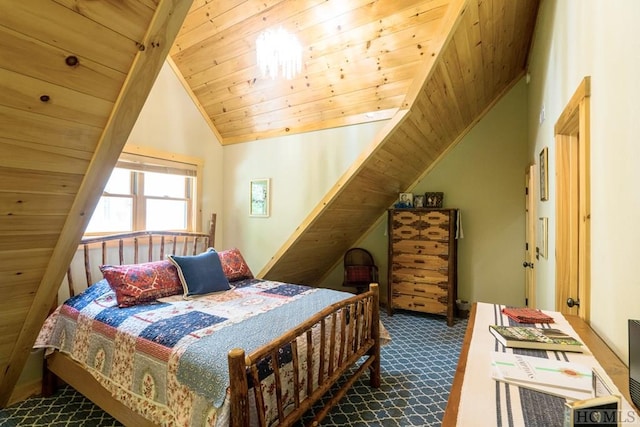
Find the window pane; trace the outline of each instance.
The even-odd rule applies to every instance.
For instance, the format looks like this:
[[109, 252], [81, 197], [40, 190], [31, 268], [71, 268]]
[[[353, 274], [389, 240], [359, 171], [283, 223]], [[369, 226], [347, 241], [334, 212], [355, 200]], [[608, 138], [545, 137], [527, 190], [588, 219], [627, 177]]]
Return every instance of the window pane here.
[[111, 194], [131, 194], [131, 171], [126, 169], [115, 168], [112, 173], [104, 191]]
[[117, 232], [132, 231], [133, 227], [133, 202], [131, 198], [113, 197], [103, 196], [100, 200], [85, 232], [87, 233], [98, 232]]
[[144, 172], [144, 196], [162, 197], [185, 198], [185, 177], [178, 175], [154, 173], [155, 172]]
[[148, 230], [187, 230], [187, 201], [181, 201], [148, 199], [146, 207], [146, 225]]

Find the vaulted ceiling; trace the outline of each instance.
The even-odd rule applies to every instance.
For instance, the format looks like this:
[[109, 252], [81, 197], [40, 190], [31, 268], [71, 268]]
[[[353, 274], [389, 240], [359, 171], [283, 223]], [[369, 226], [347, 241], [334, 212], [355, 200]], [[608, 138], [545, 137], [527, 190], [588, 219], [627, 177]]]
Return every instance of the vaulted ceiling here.
[[[430, 39], [419, 42], [423, 50], [420, 61], [415, 63], [411, 83], [403, 89], [403, 98], [387, 124], [370, 146], [326, 195], [258, 275], [272, 279], [317, 285], [341, 259], [341, 255], [369, 230], [395, 201], [399, 192], [409, 189], [429, 172], [437, 163], [491, 108], [526, 72], [527, 58], [533, 35], [538, 6], [538, 0], [477, 0], [461, 1], [451, 0], [439, 19], [428, 23], [439, 29]], [[443, 3], [435, 2], [420, 2], [421, 9]], [[411, 38], [403, 33], [399, 37], [408, 45]], [[357, 104], [352, 104], [357, 118]]]
[[[386, 128], [270, 261], [260, 275], [300, 283], [313, 283], [376, 221], [398, 194], [424, 175], [460, 139], [524, 73], [539, 0], [193, 0], [62, 0], [0, 0], [0, 220], [0, 353], [0, 408], [7, 402], [101, 192], [165, 59], [169, 56], [223, 144], [234, 143], [389, 118]], [[291, 81], [262, 78], [255, 64], [255, 39], [261, 30], [281, 25], [298, 36], [304, 48], [302, 73]]]
[[[391, 118], [401, 107], [410, 86], [420, 71], [433, 44], [440, 34], [443, 19], [450, 5], [450, 0], [373, 0], [244, 1], [234, 0], [202, 1], [196, 0], [171, 50], [171, 57], [225, 144]], [[297, 36], [303, 48], [302, 72], [293, 79], [263, 77], [256, 65], [256, 40], [262, 31], [281, 27]]]

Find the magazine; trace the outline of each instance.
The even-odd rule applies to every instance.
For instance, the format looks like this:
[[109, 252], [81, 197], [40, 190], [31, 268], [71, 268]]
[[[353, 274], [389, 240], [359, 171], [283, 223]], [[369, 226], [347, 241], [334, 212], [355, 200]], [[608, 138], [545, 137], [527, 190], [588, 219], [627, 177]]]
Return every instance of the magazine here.
[[496, 380], [540, 391], [574, 400], [578, 400], [593, 397], [592, 380], [592, 369], [579, 363], [560, 361], [551, 359], [500, 352], [491, 352], [493, 378]]
[[559, 351], [580, 352], [585, 352], [583, 344], [575, 338], [558, 329], [550, 328], [539, 328], [524, 326], [512, 326], [490, 325], [489, 330], [502, 345], [506, 347]]

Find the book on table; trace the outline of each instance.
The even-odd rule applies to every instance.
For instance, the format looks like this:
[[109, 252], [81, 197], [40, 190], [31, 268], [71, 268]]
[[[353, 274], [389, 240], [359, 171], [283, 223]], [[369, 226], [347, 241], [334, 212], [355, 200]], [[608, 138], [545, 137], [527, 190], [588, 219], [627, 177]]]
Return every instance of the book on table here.
[[559, 351], [580, 352], [584, 352], [585, 348], [580, 341], [559, 329], [551, 328], [540, 328], [524, 326], [515, 326], [489, 325], [489, 330], [500, 343], [506, 347]]
[[553, 323], [554, 319], [550, 316], [540, 310], [527, 307], [506, 307], [502, 309], [502, 313], [506, 315], [510, 318], [520, 323]]
[[571, 400], [581, 400], [593, 397], [592, 378], [592, 371], [590, 367], [578, 363], [562, 361], [552, 359], [501, 352], [492, 352], [491, 356], [492, 366], [492, 379], [558, 396]]

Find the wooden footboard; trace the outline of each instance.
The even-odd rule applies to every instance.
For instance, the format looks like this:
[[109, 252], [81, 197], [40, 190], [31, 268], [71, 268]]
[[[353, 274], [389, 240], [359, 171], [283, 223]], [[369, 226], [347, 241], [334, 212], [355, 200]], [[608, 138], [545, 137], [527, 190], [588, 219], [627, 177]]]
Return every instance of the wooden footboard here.
[[[269, 357], [278, 362], [280, 350], [287, 345], [291, 346], [293, 356], [294, 392], [293, 403], [287, 403], [282, 391], [284, 387], [278, 363], [272, 363], [276, 392], [276, 416], [280, 426], [290, 426], [320, 400], [342, 376], [348, 373], [349, 377], [339, 389], [333, 390], [333, 396], [316, 415], [312, 426], [318, 424], [364, 372], [369, 371], [371, 387], [380, 387], [380, 337], [378, 284], [372, 284], [369, 291], [332, 305], [272, 342], [248, 355], [241, 349], [234, 349], [228, 354], [231, 404], [231, 426], [248, 426], [252, 417], [257, 417], [257, 424], [261, 426], [273, 424], [273, 414], [268, 422], [264, 398], [266, 387], [258, 378], [258, 363]], [[64, 354], [56, 352], [46, 359], [48, 370], [77, 390], [125, 425], [148, 426], [154, 425], [118, 401], [94, 379], [92, 375], [77, 363]], [[319, 348], [314, 347], [313, 330], [320, 334]], [[312, 354], [317, 349], [323, 356], [315, 363]], [[307, 343], [304, 352], [298, 352], [300, 339]], [[260, 386], [249, 388], [249, 381]], [[306, 370], [299, 369], [302, 363], [306, 363]], [[253, 412], [248, 409], [254, 406], [259, 409]]]
[[[368, 292], [330, 306], [277, 339], [246, 356], [242, 349], [234, 349], [228, 355], [231, 396], [232, 427], [250, 425], [250, 396], [255, 400], [257, 423], [262, 426], [274, 424], [274, 418], [267, 419], [266, 391], [269, 387], [262, 383], [258, 373], [258, 364], [268, 358], [273, 370], [277, 413], [277, 425], [290, 426], [325, 395], [337, 381], [342, 376], [364, 356], [366, 357], [341, 388], [335, 391], [333, 397], [316, 416], [312, 425], [317, 425], [326, 415], [333, 405], [339, 401], [365, 370], [370, 370], [370, 386], [378, 388], [380, 383], [379, 296], [378, 284], [372, 284]], [[286, 379], [280, 371], [282, 349], [287, 346], [291, 347], [293, 369], [293, 397], [286, 398], [283, 391]], [[314, 364], [314, 350], [318, 350], [322, 357]], [[321, 338], [315, 342], [312, 337], [314, 328]], [[301, 340], [306, 343], [306, 349], [299, 352], [299, 344]], [[249, 388], [248, 378], [260, 387]], [[300, 369], [304, 362], [307, 369]]]

